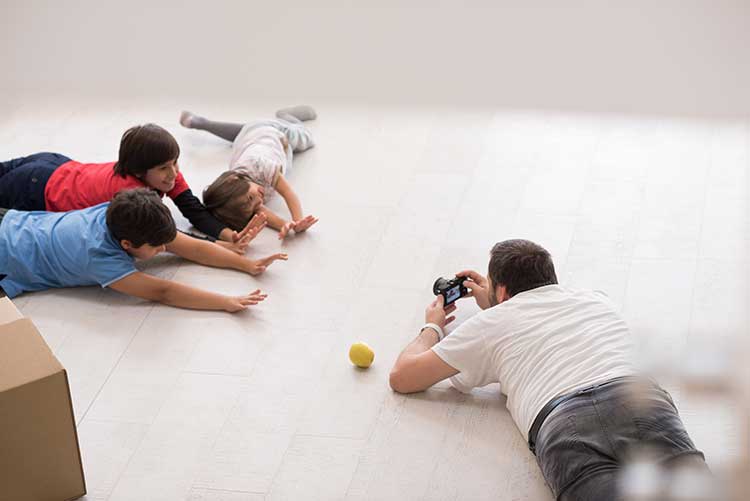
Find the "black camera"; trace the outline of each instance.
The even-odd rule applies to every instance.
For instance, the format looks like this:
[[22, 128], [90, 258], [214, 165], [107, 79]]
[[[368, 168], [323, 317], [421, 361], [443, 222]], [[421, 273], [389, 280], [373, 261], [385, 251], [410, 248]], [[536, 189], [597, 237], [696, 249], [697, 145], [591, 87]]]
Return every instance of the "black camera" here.
[[441, 277], [436, 280], [433, 286], [433, 292], [436, 296], [441, 294], [444, 298], [444, 306], [447, 306], [453, 303], [460, 298], [465, 296], [468, 292], [468, 290], [463, 284], [467, 277], [456, 277], [449, 279]]

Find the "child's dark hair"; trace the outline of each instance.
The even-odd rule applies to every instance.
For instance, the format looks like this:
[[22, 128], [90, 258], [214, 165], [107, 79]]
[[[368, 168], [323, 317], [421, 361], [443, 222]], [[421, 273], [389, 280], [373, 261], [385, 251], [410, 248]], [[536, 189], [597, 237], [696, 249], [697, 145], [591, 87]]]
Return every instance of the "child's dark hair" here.
[[158, 125], [149, 123], [144, 125], [135, 126], [125, 131], [121, 139], [118, 160], [114, 166], [115, 173], [123, 177], [130, 175], [138, 177], [146, 173], [146, 171], [154, 167], [179, 158], [180, 150], [176, 140], [168, 131]]
[[106, 213], [106, 222], [110, 232], [117, 241], [126, 240], [130, 241], [134, 247], [139, 247], [145, 243], [154, 246], [166, 244], [174, 240], [176, 236], [176, 226], [169, 209], [163, 204], [160, 197], [153, 190], [146, 188], [137, 188], [118, 192], [112, 199]]
[[203, 191], [203, 202], [207, 209], [219, 220], [223, 222], [236, 231], [241, 231], [252, 217], [252, 213], [249, 209], [249, 201], [243, 197], [253, 181], [246, 173], [231, 170], [223, 173]]

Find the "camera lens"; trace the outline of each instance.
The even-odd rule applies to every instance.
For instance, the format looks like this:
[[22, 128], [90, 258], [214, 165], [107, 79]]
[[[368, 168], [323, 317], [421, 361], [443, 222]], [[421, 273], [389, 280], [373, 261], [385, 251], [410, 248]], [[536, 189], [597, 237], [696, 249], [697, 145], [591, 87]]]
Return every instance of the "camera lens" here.
[[434, 283], [433, 287], [433, 291], [434, 295], [439, 295], [444, 290], [449, 287], [448, 279], [447, 281], [444, 277], [439, 277]]

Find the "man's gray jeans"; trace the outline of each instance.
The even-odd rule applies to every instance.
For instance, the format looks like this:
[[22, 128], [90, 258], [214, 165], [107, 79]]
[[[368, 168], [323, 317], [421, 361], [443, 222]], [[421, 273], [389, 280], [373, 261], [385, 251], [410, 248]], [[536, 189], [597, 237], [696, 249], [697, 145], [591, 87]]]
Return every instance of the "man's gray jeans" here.
[[703, 454], [697, 450], [687, 433], [669, 394], [653, 382], [639, 388], [639, 399], [633, 400], [632, 381], [618, 381], [576, 395], [556, 407], [544, 421], [539, 431], [536, 446], [537, 461], [548, 484], [558, 500], [597, 501], [618, 499], [618, 477], [621, 466], [630, 459], [632, 453], [642, 447], [647, 447], [652, 459], [666, 467], [676, 461], [687, 460], [699, 462], [701, 468], [706, 467]]

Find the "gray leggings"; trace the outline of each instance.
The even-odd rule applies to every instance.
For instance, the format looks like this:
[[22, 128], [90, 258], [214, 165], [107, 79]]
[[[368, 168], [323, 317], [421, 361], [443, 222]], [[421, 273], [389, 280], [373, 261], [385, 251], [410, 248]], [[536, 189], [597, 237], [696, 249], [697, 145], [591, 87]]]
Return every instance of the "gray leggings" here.
[[231, 142], [235, 140], [244, 127], [252, 128], [262, 126], [267, 126], [274, 127], [285, 135], [292, 151], [298, 153], [305, 151], [314, 146], [311, 132], [306, 128], [302, 122], [290, 116], [286, 119], [271, 119], [254, 121], [247, 124], [214, 121], [194, 115], [191, 126], [192, 128], [205, 131]]
[[654, 460], [666, 468], [678, 461], [693, 461], [701, 468], [706, 468], [703, 454], [696, 449], [682, 423], [672, 399], [667, 392], [655, 384], [638, 387], [640, 399], [636, 402], [632, 397], [632, 381], [618, 381], [579, 394], [559, 405], [545, 420], [540, 429], [536, 444], [537, 459], [545, 479], [558, 500], [594, 501], [619, 499], [618, 478], [620, 467], [631, 458], [631, 453], [647, 446]]

